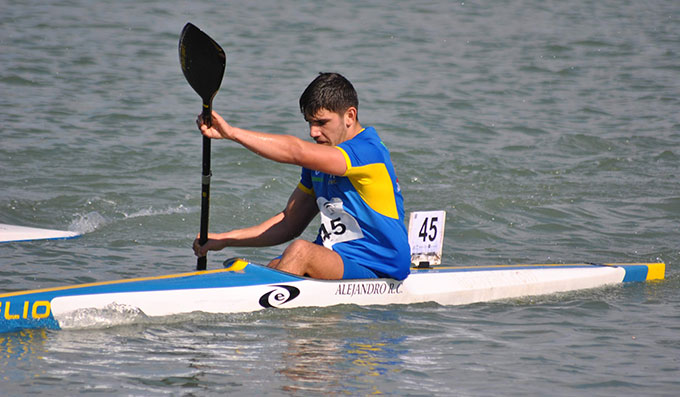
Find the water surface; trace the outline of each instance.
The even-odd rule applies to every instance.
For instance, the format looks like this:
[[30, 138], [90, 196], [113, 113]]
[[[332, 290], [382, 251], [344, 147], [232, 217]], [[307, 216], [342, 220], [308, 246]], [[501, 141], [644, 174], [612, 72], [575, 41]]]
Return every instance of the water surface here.
[[[633, 2], [599, 1], [394, 2], [390, 1], [204, 2], [165, 1], [49, 2], [3, 0], [0, 15], [0, 223], [81, 231], [80, 239], [0, 245], [0, 292], [190, 271], [196, 265], [190, 247], [200, 219], [200, 137], [193, 122], [201, 103], [180, 72], [177, 50], [178, 33], [189, 20], [214, 37], [227, 51], [227, 73], [213, 106], [239, 127], [306, 137], [306, 125], [297, 108], [298, 96], [319, 71], [337, 71], [349, 77], [359, 92], [361, 123], [375, 126], [392, 153], [408, 210], [447, 210], [444, 263], [458, 265], [559, 262], [666, 262], [667, 278], [664, 282], [611, 287], [545, 297], [453, 307], [432, 304], [380, 307], [340, 307], [215, 316], [197, 314], [156, 320], [137, 318], [134, 324], [69, 331], [30, 331], [0, 335], [2, 394], [198, 395], [259, 394], [543, 395], [674, 395], [678, 388], [679, 327], [680, 191], [680, 38], [677, 33], [680, 5], [675, 1]], [[213, 143], [211, 231], [253, 225], [281, 209], [300, 176], [297, 167], [272, 164], [229, 142]], [[280, 253], [282, 246], [263, 249], [231, 249], [210, 256], [209, 268], [217, 268], [225, 257], [244, 256], [260, 263]]]

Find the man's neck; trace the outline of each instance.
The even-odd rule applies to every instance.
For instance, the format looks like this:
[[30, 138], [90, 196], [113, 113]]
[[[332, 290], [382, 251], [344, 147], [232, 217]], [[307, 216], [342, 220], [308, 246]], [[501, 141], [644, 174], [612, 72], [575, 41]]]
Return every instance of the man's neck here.
[[363, 129], [363, 128], [359, 122], [356, 122], [349, 130], [347, 135], [347, 139], [345, 140], [350, 140], [357, 136]]

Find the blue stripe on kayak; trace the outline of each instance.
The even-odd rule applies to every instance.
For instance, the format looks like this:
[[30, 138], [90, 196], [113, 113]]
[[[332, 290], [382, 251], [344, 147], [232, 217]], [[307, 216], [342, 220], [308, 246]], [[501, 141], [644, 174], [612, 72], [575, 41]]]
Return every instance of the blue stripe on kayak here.
[[244, 269], [237, 271], [226, 269], [144, 278], [85, 284], [66, 287], [59, 287], [40, 290], [23, 291], [15, 293], [0, 294], [0, 301], [6, 298], [15, 299], [39, 299], [50, 300], [56, 296], [65, 296], [110, 293], [171, 290], [229, 287], [235, 287], [297, 281], [301, 280], [301, 278], [258, 265], [249, 264]]
[[646, 281], [649, 270], [648, 265], [638, 264], [633, 264], [629, 265], [621, 265], [620, 267], [624, 268], [626, 272], [624, 277], [623, 282], [635, 282]]

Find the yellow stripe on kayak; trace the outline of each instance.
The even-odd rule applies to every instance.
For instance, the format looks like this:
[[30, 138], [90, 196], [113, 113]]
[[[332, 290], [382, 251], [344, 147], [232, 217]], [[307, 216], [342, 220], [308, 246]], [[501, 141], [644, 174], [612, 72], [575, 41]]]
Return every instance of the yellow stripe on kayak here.
[[0, 298], [4, 298], [28, 294], [47, 292], [89, 287], [136, 282], [141, 281], [147, 281], [164, 279], [168, 279], [200, 275], [227, 272], [238, 271], [242, 270], [247, 266], [248, 262], [241, 260], [237, 260], [229, 268], [223, 269], [209, 270], [175, 274], [167, 275], [146, 277], [127, 279], [107, 281], [73, 285], [24, 291], [19, 291], [8, 293], [0, 294]]

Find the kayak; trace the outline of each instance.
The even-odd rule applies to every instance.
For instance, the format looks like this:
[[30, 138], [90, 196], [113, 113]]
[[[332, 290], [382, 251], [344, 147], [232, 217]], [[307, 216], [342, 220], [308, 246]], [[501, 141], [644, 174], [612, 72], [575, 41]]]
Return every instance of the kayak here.
[[75, 232], [49, 229], [37, 228], [5, 224], [0, 224], [0, 243], [11, 242], [17, 242], [39, 240], [69, 239], [77, 237], [81, 234]]
[[434, 302], [443, 305], [459, 305], [572, 291], [622, 283], [664, 279], [665, 263], [595, 264], [586, 263], [574, 264], [502, 265], [494, 266], [440, 266], [413, 268], [406, 280], [382, 279], [322, 280], [296, 276], [241, 259], [226, 261], [223, 269], [93, 283], [0, 294], [0, 333], [32, 328], [63, 329], [105, 324], [113, 325], [122, 323], [98, 321], [108, 316], [138, 318], [162, 317], [195, 312], [214, 313], [242, 313], [275, 308], [326, 307], [336, 305], [384, 305]]

